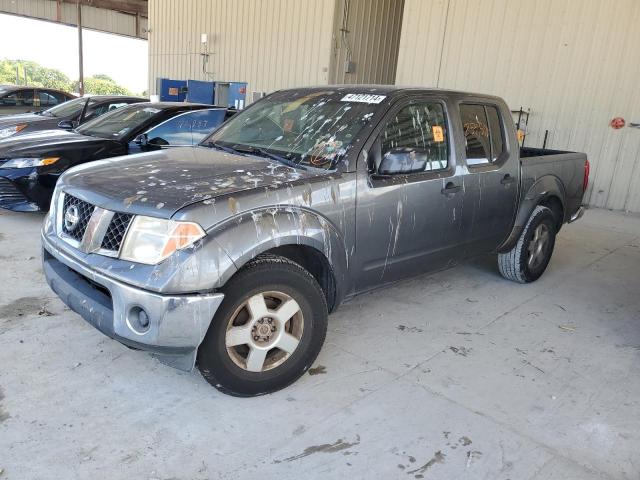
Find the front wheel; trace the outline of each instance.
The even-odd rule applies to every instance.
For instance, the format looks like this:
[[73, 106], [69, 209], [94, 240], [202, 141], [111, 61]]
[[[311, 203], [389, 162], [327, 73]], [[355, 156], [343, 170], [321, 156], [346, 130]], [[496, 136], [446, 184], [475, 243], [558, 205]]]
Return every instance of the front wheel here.
[[500, 273], [507, 279], [521, 283], [528, 283], [537, 280], [547, 268], [553, 252], [557, 230], [555, 216], [549, 208], [542, 206], [537, 206], [532, 213], [515, 246], [508, 252], [499, 254], [498, 259]]
[[207, 381], [223, 392], [237, 396], [254, 396], [276, 391], [293, 383], [310, 367], [320, 351], [326, 335], [328, 311], [324, 294], [313, 276], [298, 264], [282, 257], [266, 255], [252, 261], [233, 277], [223, 289], [225, 297], [212, 322], [198, 353], [198, 367]]

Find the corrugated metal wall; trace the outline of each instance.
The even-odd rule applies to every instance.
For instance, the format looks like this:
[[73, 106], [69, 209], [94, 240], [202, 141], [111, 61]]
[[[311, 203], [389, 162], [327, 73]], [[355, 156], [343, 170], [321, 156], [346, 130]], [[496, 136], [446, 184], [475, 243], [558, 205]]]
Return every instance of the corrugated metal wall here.
[[[336, 10], [334, 26], [334, 50], [331, 68], [330, 83], [365, 83], [394, 84], [396, 69], [404, 4], [404, 0], [336, 0]], [[345, 62], [349, 59], [347, 51], [351, 50], [351, 61], [355, 63], [353, 73], [345, 72]]]
[[[298, 0], [189, 0], [149, 0], [150, 29], [149, 40], [150, 93], [156, 93], [156, 78], [162, 78], [237, 81], [248, 81], [248, 101], [251, 91], [269, 91], [299, 85], [324, 84], [328, 82], [331, 57], [331, 43], [335, 0], [302, 1]], [[203, 33], [208, 34], [208, 43], [203, 45], [200, 38]], [[203, 54], [209, 54], [208, 63], [203, 64]]]
[[[590, 203], [595, 206], [640, 212], [640, 129], [628, 127], [630, 122], [640, 123], [640, 0], [540, 0], [525, 2], [506, 0], [406, 0], [399, 54], [396, 83], [434, 86], [491, 93], [504, 97], [513, 109], [530, 108], [531, 114], [526, 142], [528, 146], [542, 146], [545, 130], [549, 130], [548, 148], [586, 151], [592, 164], [591, 186], [588, 193]], [[610, 120], [618, 115], [626, 119], [627, 127], [616, 131], [609, 127]]]
[[[82, 10], [82, 23], [85, 28], [132, 37], [146, 38], [147, 18], [139, 17], [137, 24], [135, 15], [83, 5]], [[76, 5], [67, 3], [60, 4], [60, 14], [58, 18], [58, 8], [56, 0], [0, 0], [0, 13], [12, 14], [76, 26], [77, 14]]]

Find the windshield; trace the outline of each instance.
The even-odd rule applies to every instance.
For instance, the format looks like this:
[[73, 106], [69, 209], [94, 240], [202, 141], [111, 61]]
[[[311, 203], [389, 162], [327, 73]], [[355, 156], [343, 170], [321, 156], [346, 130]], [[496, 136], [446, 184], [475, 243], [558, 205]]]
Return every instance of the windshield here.
[[246, 111], [238, 114], [210, 136], [203, 144], [209, 146], [278, 159], [285, 163], [308, 167], [332, 169], [344, 158], [357, 135], [370, 120], [384, 96], [361, 94], [346, 94], [334, 91], [314, 91], [310, 93], [306, 91], [287, 91], [279, 92], [264, 99]]
[[43, 114], [54, 117], [62, 118], [71, 117], [75, 117], [79, 115], [82, 111], [87, 100], [87, 98], [77, 98], [63, 103], [55, 106], [44, 111]]
[[114, 110], [88, 122], [76, 129], [77, 132], [86, 135], [112, 139], [121, 139], [134, 130], [136, 130], [161, 111], [160, 109], [150, 107], [145, 104], [134, 104]]

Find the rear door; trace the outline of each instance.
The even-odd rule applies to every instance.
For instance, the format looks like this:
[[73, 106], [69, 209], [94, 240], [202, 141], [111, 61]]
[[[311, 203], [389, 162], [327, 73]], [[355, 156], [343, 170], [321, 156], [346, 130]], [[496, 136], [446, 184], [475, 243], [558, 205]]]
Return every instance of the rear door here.
[[[359, 164], [358, 173], [356, 228], [356, 289], [361, 291], [424, 271], [440, 268], [455, 259], [456, 245], [463, 241], [460, 218], [463, 195], [462, 179], [456, 170], [455, 147], [451, 134], [447, 105], [443, 100], [433, 97], [416, 97], [392, 108], [363, 150], [369, 153], [368, 167]], [[392, 173], [383, 167], [383, 158], [414, 158], [419, 160], [410, 171]]]
[[468, 172], [465, 178], [465, 192], [463, 229], [466, 240], [465, 255], [493, 251], [509, 234], [516, 211], [520, 169], [518, 160], [517, 145], [511, 145], [505, 122], [512, 120], [505, 108], [498, 103], [484, 102], [464, 102], [459, 104], [459, 112], [465, 147], [465, 159]]

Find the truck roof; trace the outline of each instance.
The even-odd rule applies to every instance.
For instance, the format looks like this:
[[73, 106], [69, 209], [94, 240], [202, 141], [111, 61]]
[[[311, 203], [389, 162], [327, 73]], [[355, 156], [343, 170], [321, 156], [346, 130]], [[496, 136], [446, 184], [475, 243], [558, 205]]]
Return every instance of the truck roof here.
[[457, 96], [468, 96], [501, 99], [494, 95], [479, 93], [455, 90], [421, 86], [406, 86], [375, 84], [342, 84], [338, 85], [320, 85], [305, 87], [285, 89], [279, 91], [301, 91], [299, 90], [318, 91], [327, 90], [347, 93], [362, 94], [377, 94], [395, 97], [410, 93], [436, 93]]

